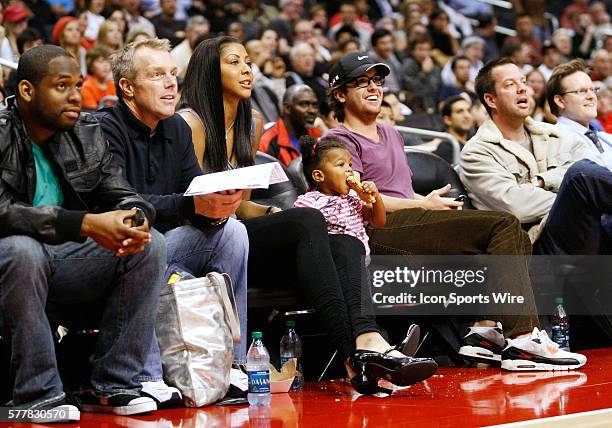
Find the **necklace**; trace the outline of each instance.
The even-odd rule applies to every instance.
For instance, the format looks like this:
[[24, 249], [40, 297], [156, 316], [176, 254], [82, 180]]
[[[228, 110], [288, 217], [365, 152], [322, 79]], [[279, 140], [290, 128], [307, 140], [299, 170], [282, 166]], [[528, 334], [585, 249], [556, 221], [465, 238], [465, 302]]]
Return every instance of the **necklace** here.
[[235, 120], [230, 124], [230, 126], [225, 131], [225, 139], [227, 142], [228, 136], [229, 131], [233, 128]]

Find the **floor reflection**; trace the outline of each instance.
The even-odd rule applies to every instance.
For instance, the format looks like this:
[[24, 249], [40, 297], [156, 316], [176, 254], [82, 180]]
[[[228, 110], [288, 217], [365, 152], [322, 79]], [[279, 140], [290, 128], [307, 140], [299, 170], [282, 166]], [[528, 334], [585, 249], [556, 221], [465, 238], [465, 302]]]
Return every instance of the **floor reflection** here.
[[210, 406], [200, 409], [187, 408], [160, 411], [146, 416], [126, 417], [82, 413], [80, 423], [68, 427], [97, 428], [125, 427], [134, 428], [208, 428], [227, 427], [248, 428], [252, 427], [279, 428], [315, 427], [330, 428], [409, 427], [466, 427], [485, 426], [608, 408], [612, 405], [612, 348], [588, 351], [589, 363], [581, 371], [561, 372], [504, 372], [499, 369], [440, 368], [436, 374], [426, 381], [407, 388], [396, 388], [391, 397], [360, 396], [344, 381], [330, 381], [319, 383], [307, 383], [304, 392], [285, 394], [273, 394], [271, 407], [267, 409], [254, 409], [247, 406]]

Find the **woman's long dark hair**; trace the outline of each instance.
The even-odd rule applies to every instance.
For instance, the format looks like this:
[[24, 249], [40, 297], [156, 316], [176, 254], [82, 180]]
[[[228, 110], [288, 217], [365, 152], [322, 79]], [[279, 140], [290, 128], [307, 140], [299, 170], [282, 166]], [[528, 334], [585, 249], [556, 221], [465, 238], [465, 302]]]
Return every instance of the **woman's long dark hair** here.
[[[242, 44], [239, 40], [232, 37], [223, 36], [203, 41], [195, 48], [187, 68], [181, 97], [180, 108], [189, 107], [197, 113], [204, 124], [206, 142], [203, 163], [207, 172], [218, 172], [228, 169], [228, 159], [233, 155], [227, 153], [225, 134], [225, 124], [223, 102], [223, 90], [221, 79], [220, 53], [224, 45], [233, 43]], [[250, 99], [243, 99], [239, 101], [233, 129], [234, 135], [234, 149], [239, 167], [253, 165], [251, 137], [252, 116]]]

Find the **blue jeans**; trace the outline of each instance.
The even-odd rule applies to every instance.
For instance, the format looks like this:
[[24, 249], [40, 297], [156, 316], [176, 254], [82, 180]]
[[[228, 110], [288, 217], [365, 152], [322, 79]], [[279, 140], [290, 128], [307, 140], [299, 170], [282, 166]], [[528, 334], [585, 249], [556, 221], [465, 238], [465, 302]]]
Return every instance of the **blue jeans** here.
[[64, 399], [63, 387], [58, 372], [53, 337], [49, 324], [49, 319], [71, 327], [80, 321], [100, 315], [95, 325], [100, 331], [91, 361], [92, 365], [91, 384], [98, 394], [109, 395], [120, 393], [139, 394], [140, 385], [135, 379], [142, 370], [153, 338], [158, 299], [162, 284], [166, 257], [166, 248], [163, 236], [152, 229], [152, 240], [143, 253], [119, 258], [90, 239], [83, 243], [71, 242], [59, 245], [47, 245], [27, 236], [12, 236], [0, 238], [0, 306], [5, 330], [9, 332], [12, 350], [10, 367], [11, 379], [14, 379], [13, 394], [14, 405], [19, 408], [34, 408]]
[[[182, 226], [171, 230], [165, 233], [167, 248], [167, 262], [170, 269], [174, 265], [178, 265], [196, 277], [200, 277], [214, 271], [229, 274], [233, 282], [241, 331], [241, 343], [234, 346], [234, 363], [246, 364], [247, 330], [247, 267], [249, 247], [246, 229], [242, 223], [231, 217], [223, 227], [201, 230], [192, 226]], [[151, 342], [151, 349], [142, 375], [137, 378], [141, 381], [157, 381], [162, 379], [162, 368], [159, 347], [156, 339]]]
[[608, 223], [612, 209], [612, 172], [605, 168], [589, 160], [580, 160], [570, 167], [565, 174], [555, 201], [550, 211], [547, 222], [542, 234], [535, 244], [534, 249], [534, 254], [572, 254], [577, 255], [600, 254], [610, 247], [610, 235], [606, 229], [610, 227]]

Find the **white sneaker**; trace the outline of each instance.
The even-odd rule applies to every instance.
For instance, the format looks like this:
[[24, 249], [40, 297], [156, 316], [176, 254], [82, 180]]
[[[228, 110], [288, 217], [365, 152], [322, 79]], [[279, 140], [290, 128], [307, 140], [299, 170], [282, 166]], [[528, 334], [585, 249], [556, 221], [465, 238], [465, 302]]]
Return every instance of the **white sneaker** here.
[[48, 406], [44, 406], [37, 409], [33, 409], [33, 414], [39, 414], [35, 417], [30, 418], [29, 422], [39, 424], [62, 423], [69, 423], [78, 422], [80, 419], [80, 412], [78, 408], [70, 403], [65, 399], [57, 403]]
[[535, 328], [529, 338], [519, 339], [507, 339], [507, 344], [502, 353], [501, 367], [506, 370], [513, 371], [542, 371], [573, 370], [583, 366], [588, 359], [582, 354], [568, 352], [560, 349], [559, 346], [550, 339], [545, 331]]
[[464, 346], [459, 349], [459, 355], [467, 359], [478, 362], [499, 366], [502, 359], [501, 354], [505, 344], [502, 327], [501, 323], [497, 322], [495, 327], [469, 327], [463, 339]]
[[163, 381], [151, 381], [149, 382], [141, 382], [142, 386], [141, 395], [153, 399], [156, 403], [158, 409], [162, 409], [175, 408], [181, 406], [182, 402], [182, 395], [177, 388], [169, 386]]

